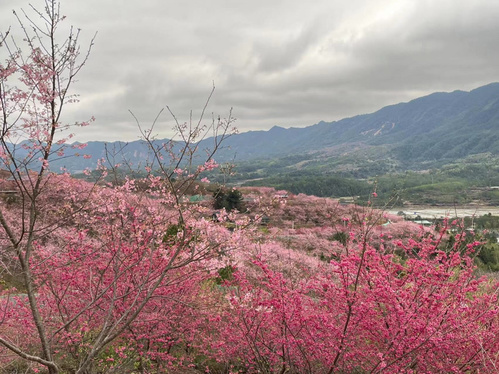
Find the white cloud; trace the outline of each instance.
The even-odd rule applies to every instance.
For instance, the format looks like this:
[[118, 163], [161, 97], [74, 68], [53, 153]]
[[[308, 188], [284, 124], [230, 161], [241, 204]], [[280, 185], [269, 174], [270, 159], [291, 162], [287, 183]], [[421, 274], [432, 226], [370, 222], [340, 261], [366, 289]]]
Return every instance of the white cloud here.
[[[433, 1], [427, 0], [340, 1], [322, 0], [311, 2], [284, 0], [273, 1], [187, 0], [180, 2], [154, 0], [86, 1], [62, 1], [62, 13], [69, 15], [67, 23], [82, 28], [82, 43], [88, 43], [96, 30], [98, 34], [92, 54], [75, 87], [81, 95], [81, 103], [68, 111], [68, 121], [96, 116], [97, 122], [80, 132], [80, 139], [135, 140], [138, 135], [129, 108], [145, 123], [151, 122], [162, 107], [168, 105], [182, 121], [188, 120], [190, 111], [200, 112], [214, 81], [217, 88], [208, 111], [224, 115], [232, 106], [241, 131], [269, 128], [273, 126], [304, 126], [376, 110], [384, 106], [436, 91], [466, 90], [499, 80], [499, 51], [496, 47], [496, 37], [499, 33], [499, 2], [492, 0]], [[0, 5], [0, 25], [16, 23], [9, 10], [21, 6], [19, 0], [4, 0]], [[165, 115], [161, 136], [168, 136], [172, 119]]]

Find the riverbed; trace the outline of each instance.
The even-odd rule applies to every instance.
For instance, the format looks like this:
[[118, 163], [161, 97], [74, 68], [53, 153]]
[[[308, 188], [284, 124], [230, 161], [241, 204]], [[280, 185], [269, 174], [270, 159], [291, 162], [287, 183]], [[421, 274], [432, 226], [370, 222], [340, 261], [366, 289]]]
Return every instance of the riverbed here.
[[468, 216], [468, 217], [475, 216], [481, 216], [490, 214], [495, 216], [499, 216], [499, 206], [467, 206], [463, 207], [443, 206], [431, 207], [433, 206], [411, 206], [409, 207], [405, 207], [395, 210], [389, 210], [389, 214], [397, 214], [402, 211], [407, 217], [414, 217], [419, 216], [423, 219], [454, 218], [453, 217], [462, 218]]

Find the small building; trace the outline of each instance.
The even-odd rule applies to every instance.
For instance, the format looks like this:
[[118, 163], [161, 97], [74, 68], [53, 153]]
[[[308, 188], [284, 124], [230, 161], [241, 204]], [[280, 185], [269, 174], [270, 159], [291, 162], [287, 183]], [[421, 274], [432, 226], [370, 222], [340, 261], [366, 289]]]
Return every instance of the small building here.
[[433, 223], [427, 220], [414, 220], [411, 222], [413, 222], [420, 225], [425, 226], [432, 226]]
[[197, 195], [193, 195], [189, 197], [189, 203], [199, 203], [207, 200], [211, 198], [210, 197], [198, 194]]

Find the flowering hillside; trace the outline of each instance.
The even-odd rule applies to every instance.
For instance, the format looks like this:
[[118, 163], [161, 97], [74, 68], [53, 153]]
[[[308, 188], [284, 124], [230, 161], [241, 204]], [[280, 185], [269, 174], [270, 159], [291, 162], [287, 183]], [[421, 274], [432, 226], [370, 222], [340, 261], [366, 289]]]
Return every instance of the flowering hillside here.
[[[64, 108], [78, 100], [71, 92], [72, 83], [87, 61], [93, 42], [83, 54], [78, 43], [79, 31], [70, 27], [67, 38], [59, 42], [59, 26], [64, 19], [55, 0], [46, 0], [44, 10], [31, 9], [35, 16], [16, 17], [27, 38], [17, 42], [0, 33], [0, 50], [8, 53], [0, 68], [0, 311], [0, 372], [5, 373], [216, 373], [220, 374], [251, 373], [325, 374], [340, 373], [497, 373], [499, 364], [498, 303], [499, 284], [492, 278], [478, 276], [473, 262], [482, 244], [462, 229], [451, 233], [454, 223], [444, 222], [439, 229], [419, 227], [377, 209], [377, 191], [370, 192], [367, 206], [343, 205], [337, 201], [264, 188], [229, 189], [225, 186], [213, 186], [214, 196], [209, 196], [208, 174], [219, 167], [214, 157], [226, 138], [234, 134], [232, 113], [206, 124], [203, 117], [208, 101], [198, 119], [180, 124], [171, 111], [178, 141], [158, 141], [154, 137], [156, 121], [146, 130], [135, 117], [142, 139], [149, 149], [147, 162], [137, 165], [116, 163], [112, 151], [96, 162], [97, 169], [84, 171], [94, 182], [75, 179], [64, 170], [55, 169], [53, 161], [75, 156], [65, 143], [73, 136], [67, 130], [92, 122], [64, 123]], [[200, 149], [201, 139], [213, 135], [210, 147]]]
[[[189, 368], [200, 372], [333, 373], [356, 372], [495, 372], [497, 348], [497, 283], [474, 275], [473, 255], [477, 243], [463, 245], [458, 241], [448, 250], [445, 235], [365, 207], [341, 205], [337, 201], [302, 195], [290, 195], [268, 188], [243, 189], [248, 204], [244, 213], [219, 214], [219, 220], [212, 220], [210, 207], [190, 203], [183, 208], [183, 225], [179, 225], [179, 215], [168, 198], [162, 198], [153, 178], [150, 189], [144, 189], [145, 181], [129, 181], [121, 186], [98, 186], [63, 175], [49, 175], [44, 195], [31, 264], [41, 314], [60, 370], [68, 370], [90, 356], [96, 371], [161, 372]], [[36, 324], [30, 317], [30, 309], [19, 268], [5, 250], [1, 332], [25, 352], [37, 353]], [[14, 227], [22, 228], [22, 201], [1, 201], [5, 219], [18, 222]], [[2, 364], [12, 368], [21, 366], [18, 356], [4, 348]], [[102, 350], [92, 356], [100, 337], [104, 339]], [[28, 366], [34, 371], [43, 369], [36, 361]], [[2, 248], [8, 248], [7, 238], [2, 238]]]

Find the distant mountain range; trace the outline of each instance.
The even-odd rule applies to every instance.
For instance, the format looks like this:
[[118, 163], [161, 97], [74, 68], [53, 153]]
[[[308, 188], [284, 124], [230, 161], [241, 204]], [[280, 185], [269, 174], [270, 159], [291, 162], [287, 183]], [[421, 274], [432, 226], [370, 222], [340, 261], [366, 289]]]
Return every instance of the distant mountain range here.
[[[367, 157], [373, 160], [389, 160], [397, 169], [412, 168], [420, 168], [425, 165], [442, 165], [475, 154], [484, 153], [499, 154], [499, 83], [493, 83], [468, 92], [458, 91], [447, 93], [435, 93], [408, 102], [385, 107], [373, 113], [361, 115], [332, 122], [321, 122], [305, 128], [284, 128], [276, 126], [267, 131], [251, 131], [235, 135], [226, 140], [216, 159], [221, 162], [234, 160], [237, 164], [252, 160], [280, 159], [300, 154], [297, 162], [303, 161], [339, 165], [331, 160], [342, 158], [347, 164], [349, 158]], [[93, 158], [73, 157], [58, 161], [59, 166], [64, 166], [75, 173], [87, 167], [94, 167], [97, 159], [104, 157], [107, 151], [114, 150], [116, 154], [113, 162], [120, 163], [122, 156], [136, 165], [146, 160], [148, 152], [145, 142], [141, 141], [126, 143], [108, 143], [91, 141], [81, 153], [89, 154]], [[213, 143], [213, 139], [205, 139], [200, 145], [201, 150]]]
[[367, 146], [388, 146], [390, 156], [405, 161], [452, 160], [472, 154], [486, 152], [499, 153], [499, 83], [493, 83], [468, 92], [456, 91], [449, 93], [436, 93], [410, 101], [385, 107], [374, 113], [361, 115], [332, 122], [321, 122], [311, 127], [286, 129], [278, 127], [274, 127], [268, 131], [260, 131], [244, 133], [233, 137], [227, 143], [232, 149], [237, 151], [237, 159], [243, 160], [266, 157], [273, 157], [307, 152], [344, 153], [348, 150], [363, 148]]

